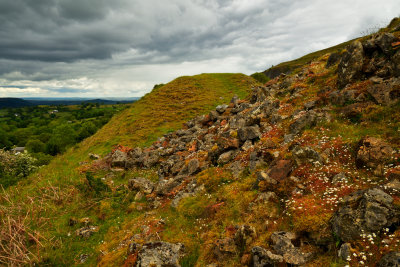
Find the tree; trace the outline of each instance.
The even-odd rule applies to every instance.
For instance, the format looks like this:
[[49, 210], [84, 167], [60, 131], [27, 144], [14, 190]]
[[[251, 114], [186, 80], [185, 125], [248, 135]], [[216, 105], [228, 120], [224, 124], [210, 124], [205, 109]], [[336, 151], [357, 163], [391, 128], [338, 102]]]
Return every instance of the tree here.
[[46, 147], [44, 143], [42, 141], [35, 139], [31, 139], [33, 140], [29, 140], [26, 145], [28, 151], [32, 153], [35, 153], [44, 152]]
[[71, 145], [75, 143], [77, 138], [76, 133], [72, 126], [68, 124], [62, 124], [64, 125], [57, 126], [53, 131], [52, 137], [51, 137], [46, 146], [46, 150], [48, 154], [55, 155], [63, 152], [66, 150], [67, 146]]
[[8, 149], [11, 148], [12, 144], [9, 139], [8, 133], [4, 131], [4, 130], [0, 128], [0, 149], [4, 148]]
[[97, 129], [96, 125], [92, 122], [86, 122], [82, 124], [80, 129], [78, 133], [78, 139], [81, 140], [82, 140], [94, 134], [97, 130]]

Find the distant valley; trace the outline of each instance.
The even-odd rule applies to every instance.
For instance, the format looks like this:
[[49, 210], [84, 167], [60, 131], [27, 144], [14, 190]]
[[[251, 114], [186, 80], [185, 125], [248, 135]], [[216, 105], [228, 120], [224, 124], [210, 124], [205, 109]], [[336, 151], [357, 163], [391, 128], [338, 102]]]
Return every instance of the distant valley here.
[[93, 103], [106, 104], [104, 105], [111, 104], [118, 104], [131, 103], [137, 101], [140, 97], [133, 97], [129, 98], [115, 98], [103, 99], [81, 98], [0, 98], [0, 109], [5, 108], [16, 108], [33, 106], [44, 105], [79, 105], [83, 103]]

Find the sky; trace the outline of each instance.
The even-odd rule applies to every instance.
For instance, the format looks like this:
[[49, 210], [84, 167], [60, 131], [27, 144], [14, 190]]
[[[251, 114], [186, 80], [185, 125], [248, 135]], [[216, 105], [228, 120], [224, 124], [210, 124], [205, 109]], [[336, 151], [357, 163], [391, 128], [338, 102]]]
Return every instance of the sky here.
[[139, 97], [151, 91], [155, 84], [166, 83], [180, 76], [204, 73], [222, 72], [250, 74], [265, 70], [272, 66], [351, 39], [385, 26], [395, 17], [400, 15], [400, 0], [394, 0], [195, 0], [0, 0], [0, 97]]

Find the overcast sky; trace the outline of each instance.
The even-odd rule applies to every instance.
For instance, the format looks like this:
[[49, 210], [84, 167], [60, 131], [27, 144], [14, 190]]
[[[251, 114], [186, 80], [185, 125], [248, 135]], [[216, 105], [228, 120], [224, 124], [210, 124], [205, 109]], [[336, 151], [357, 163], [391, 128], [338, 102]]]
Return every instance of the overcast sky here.
[[392, 18], [400, 15], [400, 0], [394, 0], [226, 0], [32, 0], [0, 0], [0, 97], [128, 97], [141, 96], [151, 90], [155, 84], [168, 82], [179, 76], [211, 72], [240, 72], [248, 74], [264, 70], [283, 61], [294, 59], [310, 52], [328, 47], [359, 36], [369, 29], [387, 25]]

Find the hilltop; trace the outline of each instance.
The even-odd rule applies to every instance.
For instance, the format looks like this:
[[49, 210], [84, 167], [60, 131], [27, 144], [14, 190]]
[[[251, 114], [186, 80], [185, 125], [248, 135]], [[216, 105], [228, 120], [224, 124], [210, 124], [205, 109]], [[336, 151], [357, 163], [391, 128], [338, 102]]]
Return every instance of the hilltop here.
[[206, 74], [180, 78], [158, 87], [118, 115], [94, 135], [59, 157], [34, 175], [3, 192], [0, 202], [0, 236], [5, 245], [0, 248], [0, 262], [69, 266], [75, 264], [107, 266], [283, 266], [394, 266], [399, 262], [400, 212], [400, 19], [394, 19], [388, 27], [375, 34], [283, 64], [291, 67], [263, 85], [243, 74]]

